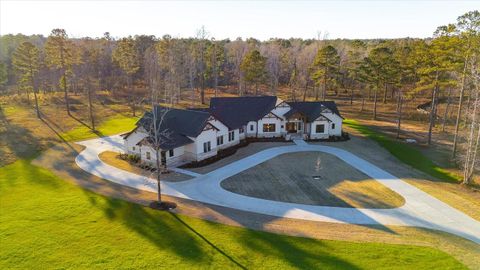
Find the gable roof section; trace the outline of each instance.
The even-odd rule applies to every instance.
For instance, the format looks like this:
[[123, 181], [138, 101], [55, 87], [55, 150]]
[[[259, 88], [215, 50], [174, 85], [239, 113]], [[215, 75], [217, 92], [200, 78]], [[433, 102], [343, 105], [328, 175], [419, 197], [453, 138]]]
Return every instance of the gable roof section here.
[[241, 127], [251, 121], [256, 121], [262, 118], [270, 112], [276, 105], [277, 97], [273, 96], [247, 96], [245, 97], [222, 97], [212, 98], [210, 101], [210, 108], [209, 112], [215, 117], [231, 129], [236, 129]]
[[322, 104], [323, 105], [329, 109], [335, 114], [336, 114], [342, 118], [343, 118], [340, 113], [335, 102], [333, 101], [325, 101], [321, 102]]
[[[154, 110], [156, 114], [156, 119], [158, 124], [158, 134], [161, 148], [167, 150], [181, 146], [193, 142], [189, 137], [197, 137], [203, 130], [207, 124], [210, 114], [202, 111], [185, 110], [155, 106]], [[152, 112], [146, 112], [142, 118], [135, 124], [142, 127], [149, 131], [152, 138], [147, 139], [152, 143], [154, 134], [153, 127], [153, 116]]]
[[318, 118], [325, 109], [328, 109], [342, 118], [334, 101], [324, 101], [322, 102], [287, 102], [292, 108], [291, 110], [284, 114], [285, 117], [289, 117], [296, 113], [300, 113], [306, 116], [308, 122], [311, 122]]

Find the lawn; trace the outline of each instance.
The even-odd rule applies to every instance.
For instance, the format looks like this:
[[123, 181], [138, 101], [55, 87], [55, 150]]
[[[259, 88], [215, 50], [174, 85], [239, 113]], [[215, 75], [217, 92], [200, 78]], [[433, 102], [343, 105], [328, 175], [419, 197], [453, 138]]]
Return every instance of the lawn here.
[[377, 142], [399, 160], [411, 166], [412, 167], [430, 175], [441, 180], [456, 182], [461, 181], [461, 177], [448, 171], [447, 170], [436, 165], [420, 151], [412, 146], [407, 144], [390, 138], [385, 135], [375, 131], [366, 126], [362, 125], [356, 121], [351, 119], [347, 119], [342, 122], [347, 126], [350, 127], [358, 131], [367, 137]]
[[376, 269], [380, 268], [389, 269], [466, 269], [458, 261], [445, 253], [429, 247], [319, 240], [285, 236], [228, 226], [164, 212], [160, 212], [124, 201], [104, 197], [82, 189], [57, 177], [47, 170], [33, 165], [27, 160], [19, 160], [14, 163], [0, 168], [0, 268], [4, 269], [85, 268], [115, 269], [122, 268], [237, 268], [269, 268]]
[[76, 141], [88, 139], [97, 137], [113, 135], [132, 130], [135, 126], [135, 124], [139, 119], [136, 117], [128, 117], [121, 115], [117, 115], [107, 119], [103, 121], [96, 127], [96, 131], [93, 131], [89, 126], [83, 125], [77, 127], [69, 131], [60, 134], [61, 137], [67, 141]]

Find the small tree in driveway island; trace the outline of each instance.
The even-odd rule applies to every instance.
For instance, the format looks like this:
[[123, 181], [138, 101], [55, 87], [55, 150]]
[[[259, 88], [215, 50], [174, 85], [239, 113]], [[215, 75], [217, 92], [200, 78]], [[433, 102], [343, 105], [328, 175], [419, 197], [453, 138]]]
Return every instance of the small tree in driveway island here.
[[[148, 76], [146, 78], [149, 87], [152, 110], [150, 116], [146, 120], [150, 122], [147, 126], [151, 129], [149, 133], [151, 138], [150, 142], [155, 152], [156, 171], [155, 169], [157, 188], [157, 200], [152, 202], [150, 205], [152, 208], [164, 210], [175, 208], [175, 204], [162, 201], [161, 190], [161, 179], [162, 171], [166, 171], [166, 164], [162, 167], [161, 160], [161, 155], [162, 147], [168, 147], [173, 141], [171, 137], [171, 132], [165, 126], [165, 120], [171, 108], [157, 106], [160, 93], [164, 92], [166, 97], [168, 89], [162, 90], [161, 88], [166, 86], [164, 82], [164, 73], [161, 67], [157, 51], [153, 51], [151, 57], [151, 61], [147, 61], [146, 66]], [[176, 96], [172, 93], [170, 93], [170, 105], [171, 105]]]

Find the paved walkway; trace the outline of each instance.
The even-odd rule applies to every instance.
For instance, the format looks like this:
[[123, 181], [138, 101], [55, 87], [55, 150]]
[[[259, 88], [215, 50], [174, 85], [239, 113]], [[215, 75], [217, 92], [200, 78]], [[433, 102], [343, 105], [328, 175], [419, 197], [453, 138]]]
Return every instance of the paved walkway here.
[[[480, 223], [467, 215], [366, 161], [347, 151], [333, 147], [318, 145], [310, 145], [304, 142], [300, 142], [295, 145], [283, 146], [267, 149], [213, 171], [207, 174], [197, 176], [193, 179], [181, 182], [162, 182], [162, 193], [169, 195], [236, 209], [280, 217], [319, 221], [360, 224], [413, 226], [445, 231], [469, 239], [480, 244]], [[332, 154], [362, 172], [393, 190], [405, 198], [406, 203], [401, 207], [393, 209], [367, 209], [334, 207], [307, 205], [274, 201], [250, 197], [227, 191], [220, 187], [220, 182], [227, 178], [284, 153], [302, 152], [304, 151], [314, 151]], [[118, 169], [104, 163], [98, 158], [98, 154], [104, 151], [122, 151], [123, 147], [122, 137], [117, 136], [78, 142], [87, 148], [77, 156], [76, 161], [79, 167], [97, 176], [120, 184], [147, 191], [156, 192], [155, 180]]]

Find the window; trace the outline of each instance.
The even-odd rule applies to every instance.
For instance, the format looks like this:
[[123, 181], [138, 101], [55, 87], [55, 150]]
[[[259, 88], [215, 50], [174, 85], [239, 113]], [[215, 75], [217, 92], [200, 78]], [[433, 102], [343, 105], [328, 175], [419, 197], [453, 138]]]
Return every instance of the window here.
[[332, 129], [335, 129], [335, 123], [332, 123], [331, 125]]
[[232, 141], [235, 139], [235, 135], [234, 131], [230, 131], [229, 134], [229, 139], [227, 140]]
[[136, 148], [135, 147], [134, 145], [132, 148], [132, 149], [134, 152]]
[[174, 149], [170, 149], [172, 150], [169, 150], [169, 156], [172, 157], [174, 156]]
[[239, 128], [239, 133], [242, 134], [244, 133], [244, 131], [243, 127], [241, 128]]
[[325, 129], [325, 128], [324, 124], [318, 124], [320, 125], [316, 125], [316, 133], [324, 133]]
[[263, 124], [263, 132], [275, 132], [276, 126], [275, 124]]
[[217, 145], [222, 145], [223, 143], [223, 136], [218, 136], [217, 139]]
[[209, 140], [208, 142], [204, 142], [203, 146], [204, 150], [204, 153], [211, 151], [211, 144]]
[[281, 129], [284, 129], [284, 125], [281, 125]]
[[250, 125], [250, 131], [254, 131], [254, 125]]
[[148, 160], [152, 159], [151, 158], [150, 152], [146, 152], [146, 159]]

